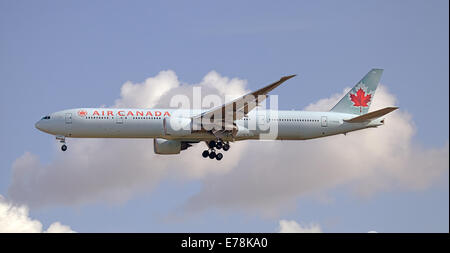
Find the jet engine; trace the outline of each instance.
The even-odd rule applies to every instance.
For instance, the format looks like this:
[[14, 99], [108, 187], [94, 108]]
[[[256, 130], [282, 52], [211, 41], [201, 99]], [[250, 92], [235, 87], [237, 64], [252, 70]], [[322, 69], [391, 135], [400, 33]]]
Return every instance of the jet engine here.
[[168, 140], [156, 138], [154, 140], [154, 153], [163, 155], [178, 154], [183, 150], [187, 149], [188, 147], [192, 146], [190, 143], [176, 140]]

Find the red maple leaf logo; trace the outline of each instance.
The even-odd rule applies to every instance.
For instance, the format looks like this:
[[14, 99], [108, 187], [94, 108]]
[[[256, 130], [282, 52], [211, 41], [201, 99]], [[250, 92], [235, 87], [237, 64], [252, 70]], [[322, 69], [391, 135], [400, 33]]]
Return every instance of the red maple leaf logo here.
[[371, 98], [371, 94], [366, 94], [362, 88], [358, 88], [360, 89], [355, 93], [357, 94], [350, 94], [350, 98], [352, 102], [353, 102], [355, 107], [360, 107], [360, 113], [361, 111], [361, 107], [368, 107], [368, 103], [370, 102]]
[[83, 110], [79, 110], [81, 111], [78, 111], [78, 115], [81, 117], [83, 117], [87, 115], [87, 111]]

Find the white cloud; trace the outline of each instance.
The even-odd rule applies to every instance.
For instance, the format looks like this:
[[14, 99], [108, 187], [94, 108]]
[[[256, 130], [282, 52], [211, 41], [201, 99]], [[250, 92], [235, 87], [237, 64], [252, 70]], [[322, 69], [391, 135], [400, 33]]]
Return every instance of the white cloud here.
[[304, 226], [302, 226], [295, 221], [291, 220], [280, 220], [279, 223], [278, 233], [320, 233], [322, 232], [320, 226], [317, 224], [312, 223], [308, 225]]
[[43, 232], [52, 233], [66, 233], [73, 232], [70, 227], [57, 222], [51, 224], [48, 229], [44, 231], [42, 230], [43, 226], [41, 222], [37, 220], [33, 220], [29, 215], [29, 211], [28, 207], [24, 206], [17, 206], [7, 201], [4, 197], [0, 195], [0, 233], [39, 233]]
[[149, 108], [153, 107], [162, 95], [175, 88], [179, 87], [179, 82], [175, 72], [171, 70], [161, 71], [157, 76], [148, 78], [142, 83], [133, 83], [130, 81], [126, 82], [121, 88], [121, 98], [116, 101], [115, 107], [124, 108], [128, 107], [135, 108]]
[[234, 95], [235, 97], [236, 98], [241, 95], [245, 94], [245, 90], [244, 87], [246, 86], [247, 82], [243, 80], [236, 78], [229, 79], [229, 78], [221, 76], [220, 74], [215, 71], [211, 71], [204, 77], [200, 85], [204, 87], [206, 87], [210, 86], [218, 90], [218, 94], [223, 94]]
[[348, 87], [344, 89], [342, 93], [337, 93], [328, 98], [324, 98], [320, 99], [316, 102], [308, 105], [304, 110], [309, 111], [329, 111], [344, 95], [348, 93], [348, 92], [351, 88]]
[[69, 226], [63, 225], [62, 224], [58, 222], [53, 222], [45, 232], [48, 233], [72, 233], [76, 232], [72, 230], [71, 229]]

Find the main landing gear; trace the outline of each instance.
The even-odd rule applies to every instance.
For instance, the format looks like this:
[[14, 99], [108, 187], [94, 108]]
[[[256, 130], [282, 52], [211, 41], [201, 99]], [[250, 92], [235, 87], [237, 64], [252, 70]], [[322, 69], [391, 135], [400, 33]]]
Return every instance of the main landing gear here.
[[219, 152], [217, 154], [215, 149], [219, 150], [222, 149], [227, 152], [230, 148], [230, 146], [228, 142], [225, 142], [225, 143], [221, 140], [214, 141], [213, 139], [213, 141], [209, 141], [207, 144], [209, 149], [203, 151], [202, 156], [205, 158], [209, 157], [210, 159], [214, 159], [214, 158], [219, 161], [223, 158], [223, 154]]
[[56, 136], [56, 139], [60, 141], [60, 143], [64, 144], [61, 146], [61, 150], [64, 151], [68, 150], [67, 149], [67, 145], [64, 143], [66, 143], [65, 140], [65, 136]]

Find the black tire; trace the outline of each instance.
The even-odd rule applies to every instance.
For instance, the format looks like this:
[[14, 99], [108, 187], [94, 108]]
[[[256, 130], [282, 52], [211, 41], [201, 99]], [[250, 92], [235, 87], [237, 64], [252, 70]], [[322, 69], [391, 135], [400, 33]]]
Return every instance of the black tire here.
[[222, 153], [218, 153], [216, 156], [216, 158], [219, 162], [223, 157], [223, 154]]
[[216, 153], [215, 152], [211, 152], [210, 151], [209, 156], [210, 159], [214, 159], [216, 157]]
[[62, 145], [61, 148], [62, 151], [66, 151], [67, 150], [67, 146], [66, 145]]
[[223, 143], [221, 142], [217, 142], [216, 145], [217, 150], [218, 149], [222, 149], [223, 145]]
[[216, 142], [215, 141], [211, 141], [208, 143], [208, 147], [211, 148], [215, 148], [216, 146]]
[[230, 149], [230, 145], [229, 144], [225, 144], [224, 143], [223, 148], [224, 151], [228, 151]]
[[210, 151], [207, 150], [203, 151], [202, 155], [205, 159], [206, 158], [209, 156], [209, 152]]

